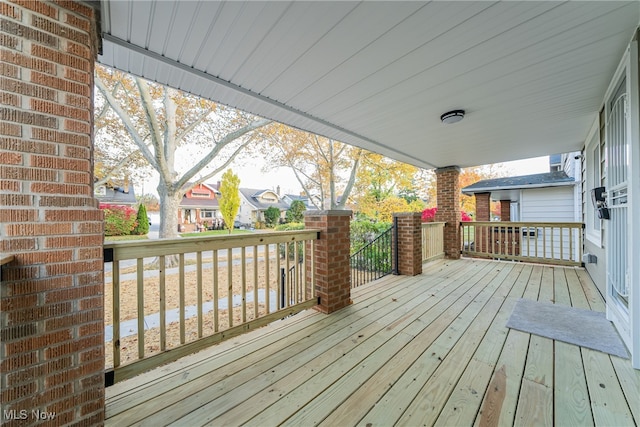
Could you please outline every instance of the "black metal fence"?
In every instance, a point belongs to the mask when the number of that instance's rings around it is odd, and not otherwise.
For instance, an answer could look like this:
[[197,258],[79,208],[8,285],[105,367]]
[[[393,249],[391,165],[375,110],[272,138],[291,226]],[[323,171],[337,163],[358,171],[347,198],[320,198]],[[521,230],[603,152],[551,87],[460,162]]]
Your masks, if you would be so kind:
[[360,249],[350,256],[351,278],[351,288],[354,288],[389,274],[393,272],[393,265],[392,240],[394,227],[390,227]]

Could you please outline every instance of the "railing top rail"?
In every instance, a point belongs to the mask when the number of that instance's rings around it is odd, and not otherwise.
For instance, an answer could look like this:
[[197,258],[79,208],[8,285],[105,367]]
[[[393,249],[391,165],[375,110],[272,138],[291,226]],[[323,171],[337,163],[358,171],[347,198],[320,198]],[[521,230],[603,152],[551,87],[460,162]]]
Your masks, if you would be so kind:
[[0,254],[0,266],[2,266],[11,262],[15,259],[15,255]]
[[223,235],[168,239],[112,242],[105,242],[104,249],[113,249],[113,261],[148,257],[224,249],[229,249],[270,244],[285,243],[297,241],[312,240],[318,240],[319,230],[315,229],[299,230],[236,235]]
[[565,227],[583,227],[584,224],[581,222],[538,222],[534,221],[528,222],[521,222],[499,221],[471,221],[467,222],[460,222],[461,226],[493,226],[498,227],[502,226],[507,227],[533,227],[537,226],[558,227],[562,226]]

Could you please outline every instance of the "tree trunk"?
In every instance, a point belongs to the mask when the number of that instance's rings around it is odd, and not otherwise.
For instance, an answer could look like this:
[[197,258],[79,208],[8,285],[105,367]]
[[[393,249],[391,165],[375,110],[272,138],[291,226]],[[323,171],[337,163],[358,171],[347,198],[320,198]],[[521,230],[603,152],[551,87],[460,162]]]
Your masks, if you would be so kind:
[[180,192],[174,192],[162,188],[164,184],[158,184],[158,190],[159,194],[163,194],[162,191],[166,191],[166,196],[162,198],[162,202],[160,208],[160,217],[159,238],[178,238],[178,213],[181,196]]
[[[159,194],[164,194],[161,192],[165,191],[166,197],[162,198],[162,202],[160,204],[160,215],[159,238],[178,238],[178,213],[180,201],[182,197],[180,192],[171,191],[166,189],[161,180],[161,182],[157,188]],[[169,255],[165,257],[165,268],[176,267],[179,263],[179,259],[178,255]],[[159,260],[155,259],[152,265],[159,268]]]

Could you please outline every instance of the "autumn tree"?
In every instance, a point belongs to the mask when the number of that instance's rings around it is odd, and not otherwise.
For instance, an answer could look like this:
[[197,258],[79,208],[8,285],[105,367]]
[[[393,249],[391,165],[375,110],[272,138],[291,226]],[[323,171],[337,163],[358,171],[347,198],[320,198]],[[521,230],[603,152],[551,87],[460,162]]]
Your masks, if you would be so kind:
[[344,209],[354,185],[359,163],[364,150],[323,137],[282,125],[269,127],[270,132],[265,135],[270,146],[268,157],[268,167],[288,167],[292,169],[299,183],[316,209],[323,210],[329,209],[336,210]]
[[241,201],[240,199],[239,190],[240,180],[238,176],[234,174],[232,170],[228,169],[222,176],[219,189],[220,193],[219,204],[220,211],[225,223],[225,226],[230,234],[232,233],[234,225],[234,221],[239,209]]
[[[185,192],[219,173],[227,167],[252,140],[253,131],[270,123],[269,119],[261,119],[167,87],[151,83],[143,79],[98,66],[96,70],[97,104],[109,106],[110,111],[104,113],[101,107],[98,112],[111,120],[110,126],[117,137],[130,142],[132,148],[159,176],[158,192],[160,199],[160,238],[177,237],[179,204]],[[127,152],[123,151],[117,155],[127,156]]]
[[[118,116],[102,96],[96,95],[95,100],[94,130],[95,134],[94,143],[94,186],[108,185],[129,180],[137,182],[148,177],[150,170],[149,165],[140,151],[136,146],[129,133]],[[126,79],[122,78],[113,81],[111,93],[114,97],[135,91],[133,79]],[[95,73],[104,75],[106,70],[98,66]]]
[[[459,177],[460,189],[482,180],[496,178],[504,176],[506,172],[502,164],[491,164],[480,166],[466,168],[462,169]],[[436,193],[437,189],[436,183],[437,181],[435,173],[430,172],[426,180],[428,197],[431,202],[429,206],[435,206],[436,202]],[[475,197],[462,194],[460,196],[460,207],[463,212],[475,214]]]
[[422,211],[423,203],[418,198],[414,178],[418,171],[417,167],[402,162],[396,161],[376,153],[364,152],[357,175],[354,198],[357,204],[359,213],[371,219],[379,221],[390,222],[393,212]]

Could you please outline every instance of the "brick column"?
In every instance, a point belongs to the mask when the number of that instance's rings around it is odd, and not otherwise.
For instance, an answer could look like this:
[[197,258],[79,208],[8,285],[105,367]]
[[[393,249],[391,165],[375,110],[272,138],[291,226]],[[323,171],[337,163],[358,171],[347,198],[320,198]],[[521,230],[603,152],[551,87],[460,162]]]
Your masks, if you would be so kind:
[[[25,426],[38,424],[31,412],[38,410],[54,417],[48,425],[84,424],[100,425],[104,418],[104,293],[102,253],[103,231],[102,215],[93,196],[92,134],[93,130],[93,77],[97,35],[93,8],[77,2],[24,1],[12,3],[0,0],[0,167],[0,252],[15,255],[15,261],[5,266],[0,287],[0,382],[2,386],[0,424]],[[15,420],[23,413],[27,414],[26,420]]]
[[[393,213],[394,223],[397,227],[397,237],[398,257],[397,274],[403,275],[414,276],[422,273],[422,244],[421,221],[421,213],[411,212],[406,213]],[[395,239],[392,239],[394,245],[396,244]],[[395,258],[391,261],[395,264]]]
[[[350,296],[350,227],[351,211],[343,210],[333,211],[305,211],[305,228],[320,229],[319,240],[315,241],[313,266],[315,271],[316,294],[320,299],[320,304],[315,308],[324,313],[330,313],[345,307],[351,303]],[[312,268],[307,263],[307,269]]]
[[500,201],[501,221],[510,221],[510,209],[511,201],[509,200],[502,200]]
[[475,193],[475,199],[476,211],[475,220],[481,222],[490,221],[490,193]]
[[438,210],[436,214],[436,221],[445,222],[444,233],[444,243],[445,257],[453,259],[459,259],[461,249],[459,224],[461,220],[460,199],[460,186],[459,182],[460,168],[455,166],[436,169],[437,183],[437,200]]

